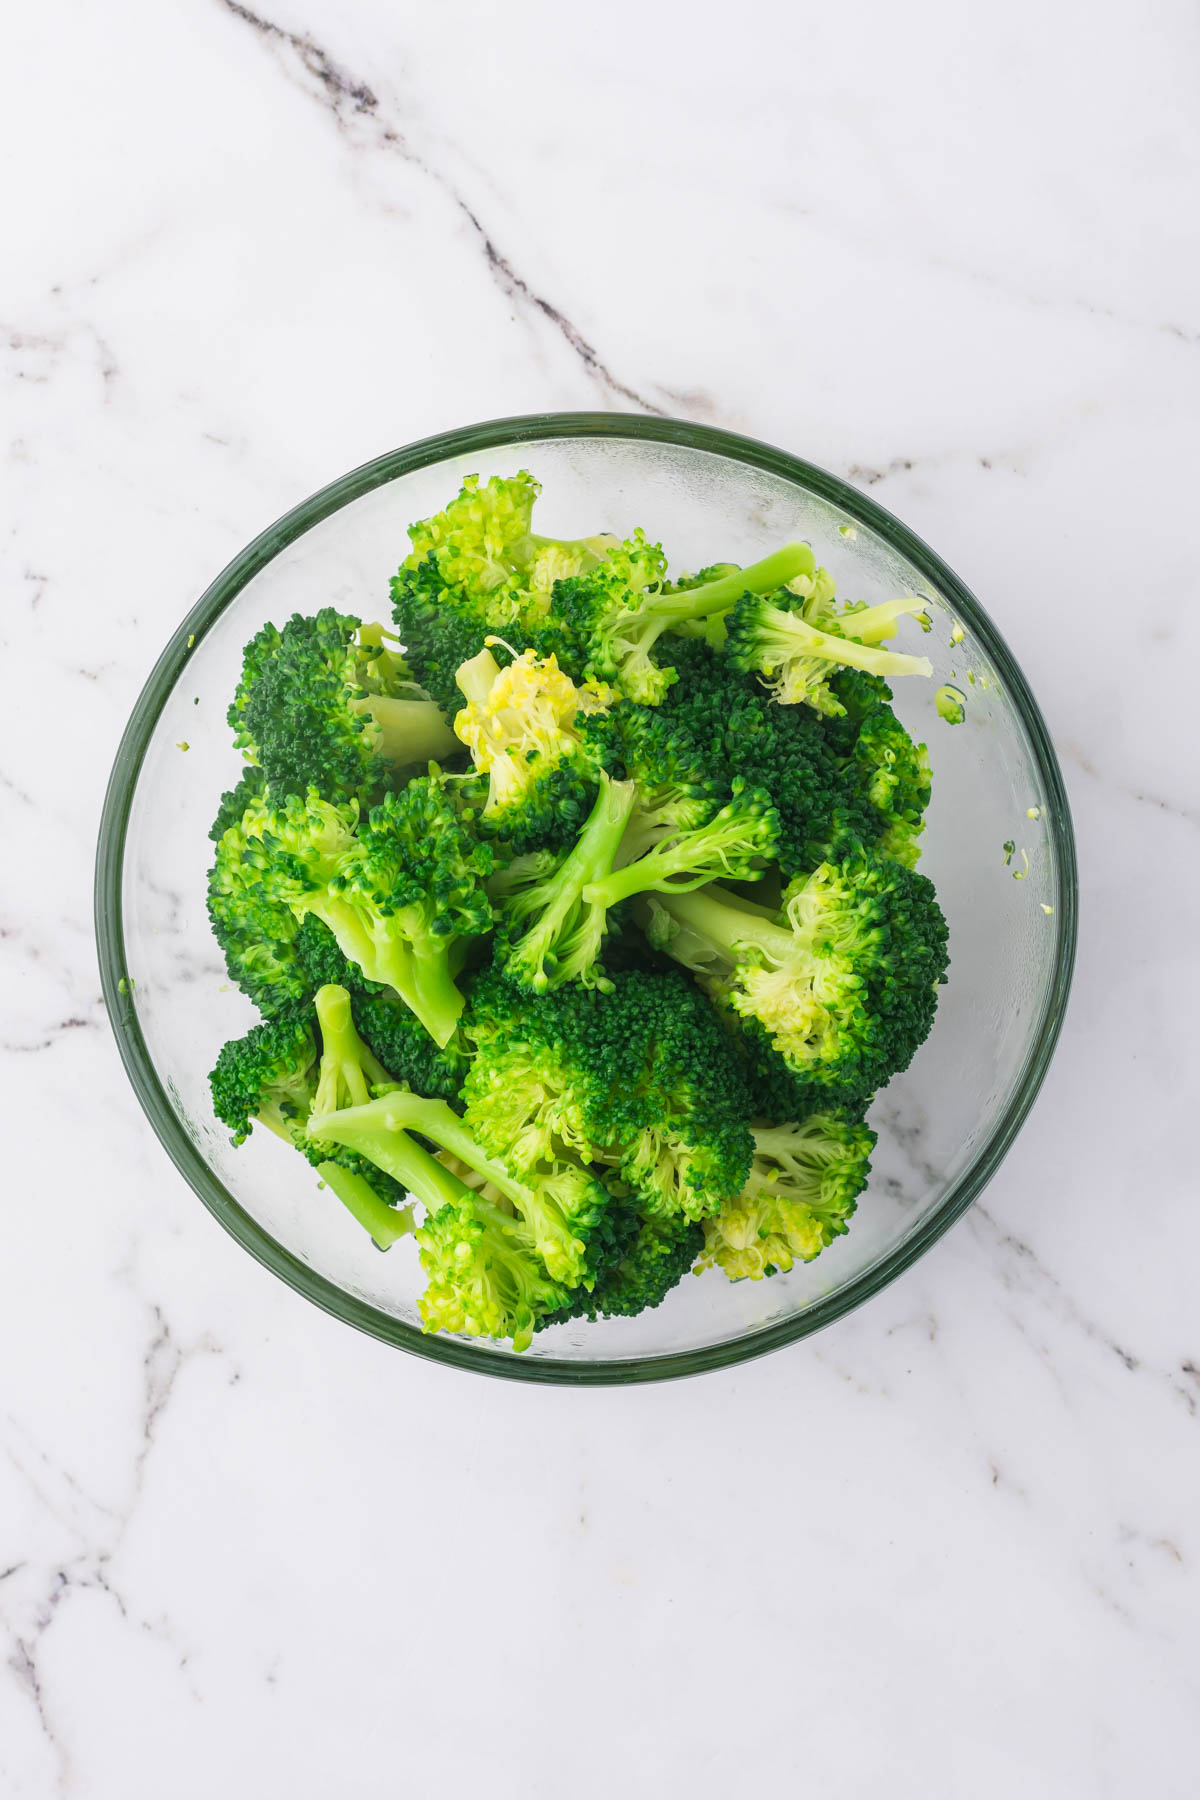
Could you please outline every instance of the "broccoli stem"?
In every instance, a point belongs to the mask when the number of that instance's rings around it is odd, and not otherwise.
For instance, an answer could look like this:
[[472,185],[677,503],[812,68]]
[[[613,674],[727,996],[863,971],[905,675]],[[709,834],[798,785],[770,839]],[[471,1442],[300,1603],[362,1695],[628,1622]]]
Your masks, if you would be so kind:
[[509,959],[509,967],[526,973],[537,984],[546,984],[545,962],[554,958],[556,945],[561,935],[570,928],[582,904],[585,888],[609,874],[636,800],[635,783],[614,781],[606,777],[602,780],[598,797],[575,847],[555,873],[531,892],[533,897],[549,896],[546,904]]
[[691,931],[717,948],[729,962],[737,962],[737,946],[751,944],[765,951],[777,961],[786,958],[795,951],[795,939],[789,930],[716,896],[724,891],[711,884],[705,888],[692,892],[665,891],[659,903],[676,921],[689,927]]
[[[410,1174],[420,1174],[410,1152],[420,1149],[406,1134],[414,1129],[493,1184],[512,1202],[529,1198],[525,1185],[484,1149],[448,1103],[409,1092],[402,1087],[359,1106],[311,1116],[308,1135],[328,1143],[341,1143],[408,1186]],[[460,1187],[465,1184],[422,1151],[440,1175]],[[442,1199],[461,1197],[456,1190],[446,1190]]]
[[305,905],[330,928],[344,955],[370,979],[390,986],[418,1018],[441,1048],[454,1034],[465,1003],[455,984],[450,963],[451,949],[427,935],[419,951],[395,934],[377,936],[367,929],[353,903],[335,895],[321,893],[305,896]]
[[683,832],[648,851],[641,857],[585,886],[582,896],[585,904],[609,909],[631,896],[648,891],[680,893],[709,884],[720,874],[752,879],[755,872],[747,867],[747,859],[759,846],[744,818],[721,816],[699,829]]
[[322,1141],[339,1143],[365,1157],[419,1195],[433,1211],[434,1204],[415,1182],[431,1185],[432,1173],[416,1159],[424,1158],[440,1184],[438,1204],[460,1197],[465,1184],[412,1141],[407,1132],[417,1131],[494,1184],[503,1195],[518,1204],[530,1202],[529,1190],[504,1165],[487,1154],[447,1102],[396,1089],[371,1101],[330,1114],[312,1116],[308,1128],[310,1135]]
[[393,1208],[382,1199],[362,1176],[331,1161],[324,1161],[316,1167],[326,1185],[346,1207],[359,1224],[365,1228],[379,1249],[385,1251],[396,1241],[413,1230],[413,1217],[411,1207]]
[[908,597],[879,604],[859,612],[841,615],[841,622],[848,635],[867,645],[875,645],[895,635],[900,617],[916,615],[925,612],[928,602],[914,597]]
[[321,1033],[322,1055],[314,1108],[320,1111],[335,1110],[343,1087],[351,1104],[363,1104],[370,1098],[371,1087],[391,1083],[392,1078],[360,1037],[353,1023],[349,992],[340,986],[328,984],[318,990],[313,1000]]
[[854,667],[881,676],[932,675],[932,666],[928,659],[883,650],[873,645],[826,633],[811,625],[800,616],[764,603],[759,614],[758,645],[761,664],[772,669],[793,656],[818,657],[836,665]]
[[[308,1123],[308,1135],[321,1144],[338,1143],[373,1163],[412,1193],[432,1212],[449,1201],[459,1202],[467,1190],[465,1184],[405,1131],[392,1110],[381,1109],[381,1102],[393,1101],[397,1095],[391,1094],[361,1106],[323,1115],[312,1114]],[[445,1103],[421,1102],[430,1106]]]
[[395,766],[417,764],[448,755],[460,747],[457,738],[434,701],[398,698],[393,696],[374,695],[351,701],[352,709],[369,716],[377,728],[375,747],[387,762]]
[[681,620],[700,618],[727,609],[747,592],[763,594],[775,591],[799,574],[814,574],[816,565],[811,546],[801,542],[790,542],[761,560],[704,584],[672,595],[661,596],[654,607],[657,615],[677,616]]
[[455,682],[469,704],[485,702],[500,673],[499,665],[489,649],[485,647],[474,657],[463,662],[456,671]]
[[412,955],[412,1000],[407,1002],[440,1048],[444,1048],[454,1034],[464,1008],[464,999],[455,982],[451,964],[451,955],[460,953],[461,939],[448,949],[434,939]]

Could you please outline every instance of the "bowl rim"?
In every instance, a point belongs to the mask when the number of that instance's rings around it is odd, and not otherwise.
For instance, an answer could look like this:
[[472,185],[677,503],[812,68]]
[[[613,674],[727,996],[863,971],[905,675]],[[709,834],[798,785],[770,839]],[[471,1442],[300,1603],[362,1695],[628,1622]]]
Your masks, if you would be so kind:
[[[210,584],[169,640],[138,697],[117,750],[99,825],[94,890],[95,928],[104,1001],[128,1078],[156,1135],[175,1166],[223,1228],[260,1263],[325,1312],[391,1345],[449,1366],[502,1378],[557,1384],[614,1385],[681,1377],[735,1365],[809,1336],[855,1309],[907,1270],[966,1212],[995,1172],[1024,1121],[1046,1074],[1065,1014],[1075,959],[1078,899],[1074,833],[1062,773],[1040,710],[1011,650],[979,601],[940,557],[888,510],[822,468],[759,440],[687,421],[615,412],[544,412],[486,421],[427,437],[374,458],[313,493],[256,536]],[[423,1332],[348,1293],[279,1244],[239,1203],[213,1172],[175,1112],[151,1058],[137,1018],[135,985],[127,970],[123,928],[123,863],[129,817],[145,753],[163,707],[197,644],[253,577],[285,547],[349,503],[398,477],[462,454],[560,439],[594,437],[677,445],[719,455],[785,478],[835,504],[906,557],[946,598],[981,642],[1011,695],[1034,752],[1041,782],[1042,810],[1053,847],[1059,880],[1053,972],[1023,1067],[1002,1112],[975,1157],[913,1234],[839,1290],[804,1312],[726,1342],[670,1353],[602,1362],[531,1358],[477,1347],[467,1340]]]

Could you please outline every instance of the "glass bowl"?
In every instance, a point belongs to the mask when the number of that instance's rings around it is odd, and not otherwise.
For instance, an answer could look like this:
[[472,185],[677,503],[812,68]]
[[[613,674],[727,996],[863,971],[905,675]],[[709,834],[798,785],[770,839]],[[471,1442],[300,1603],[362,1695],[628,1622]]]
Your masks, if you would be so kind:
[[[1076,933],[1076,876],[1071,822],[1058,764],[1038,708],[1010,651],[979,603],[938,557],[887,512],[831,475],[765,444],[682,422],[609,414],[547,414],[474,425],[382,456],[310,497],[252,542],[212,584],[166,646],[137,703],[117,753],[99,832],[95,918],[104,995],[126,1070],[151,1123],[177,1168],[229,1233],[276,1275],[332,1314],[399,1347],[469,1371],[540,1381],[594,1383],[650,1380],[713,1369],[777,1348],[827,1325],[892,1281],[962,1215],[996,1169],[1031,1106],[1053,1051],[1068,995]],[[421,1332],[416,1305],[423,1279],[411,1239],[382,1255],[300,1159],[262,1130],[237,1151],[211,1112],[206,1075],[222,1042],[254,1022],[250,1004],[229,986],[204,913],[209,821],[240,767],[224,717],[245,643],[264,622],[330,605],[389,621],[388,580],[407,548],[406,525],[441,508],[467,472],[510,473],[526,465],[542,480],[541,530],[565,537],[644,526],[666,546],[674,570],[729,559],[748,563],[785,539],[804,537],[836,577],[840,597],[875,603],[909,592],[927,597],[934,627],[924,638],[910,622],[899,641],[932,657],[936,678],[895,683],[897,712],[930,749],[935,784],[921,866],[934,880],[950,926],[951,971],[932,1034],[909,1070],[878,1096],[870,1117],[880,1136],[872,1176],[849,1232],[812,1263],[763,1281],[731,1283],[718,1270],[684,1280],[659,1308],[632,1319],[562,1325],[537,1335],[530,1350]],[[952,727],[936,714],[935,690],[950,681],[965,693],[965,722]]]

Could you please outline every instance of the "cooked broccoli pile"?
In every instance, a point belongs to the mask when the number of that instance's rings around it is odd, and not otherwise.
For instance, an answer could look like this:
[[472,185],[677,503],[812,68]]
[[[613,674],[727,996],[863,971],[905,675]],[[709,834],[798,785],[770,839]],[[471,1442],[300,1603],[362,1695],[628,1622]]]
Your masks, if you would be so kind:
[[726,561],[669,579],[665,553],[641,531],[552,539],[532,531],[538,483],[526,474],[467,480],[443,512],[416,524],[391,590],[394,630],[330,609],[264,627],[247,647],[229,721],[246,765],[216,810],[207,909],[232,982],[258,1007],[262,1022],[221,1049],[210,1078],[215,1113],[241,1145],[258,1123],[299,1152],[380,1250],[411,1234],[427,1283],[419,1307],[424,1328],[508,1341],[521,1351],[549,1326],[631,1315],[660,1304],[691,1269],[757,1281],[811,1260],[845,1232],[867,1179],[875,1136],[864,1120],[873,1094],[909,1063],[930,1030],[947,966],[947,930],[931,883],[915,870],[930,792],[929,758],[896,718],[889,681],[932,669],[892,643],[907,620],[928,627],[921,599],[845,605],[807,543],[792,542],[743,568]]

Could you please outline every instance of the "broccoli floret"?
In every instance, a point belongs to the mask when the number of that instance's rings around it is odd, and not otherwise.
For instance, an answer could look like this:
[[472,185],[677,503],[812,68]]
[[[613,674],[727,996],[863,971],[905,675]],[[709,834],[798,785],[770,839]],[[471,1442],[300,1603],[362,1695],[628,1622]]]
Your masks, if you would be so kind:
[[666,562],[659,545],[650,545],[641,531],[615,549],[591,572],[555,584],[553,607],[571,647],[567,653],[588,676],[617,684],[628,698],[650,705],[659,704],[676,678],[676,670],[655,660],[651,653],[663,634],[727,610],[742,592],[771,591],[812,561],[808,546],[791,543],[757,564],[698,586],[668,591],[665,585]]
[[511,1340],[515,1352],[527,1349],[538,1326],[564,1316],[572,1298],[568,1288],[552,1279],[538,1254],[535,1239],[525,1223],[461,1185],[461,1197],[442,1206],[416,1232],[421,1262],[429,1280],[418,1304],[424,1329]]
[[395,1080],[431,1096],[455,1101],[461,1090],[466,1071],[466,1059],[456,1033],[444,1046],[438,1047],[416,1015],[388,991],[370,993],[352,993],[352,1018],[360,1036]]
[[402,658],[386,646],[383,628],[327,608],[310,617],[295,614],[281,630],[267,624],[245,649],[242,679],[228,714],[237,744],[258,767],[277,802],[315,788],[326,800],[368,802],[381,788],[390,771],[454,752],[456,742],[434,702],[413,682]]
[[827,679],[836,667],[849,666],[882,676],[933,675],[930,660],[880,649],[877,645],[902,612],[919,612],[925,603],[918,600],[892,602],[870,609],[824,617],[824,630],[809,622],[802,611],[775,604],[770,596],[745,594],[725,617],[726,639],[723,652],[736,669],[762,676],[777,701],[787,706],[803,702],[822,713],[836,715],[842,708]]
[[749,1101],[735,1052],[703,994],[676,972],[656,973],[631,970],[617,973],[606,993],[566,988],[534,1000],[494,973],[478,978],[463,1028],[473,1053],[463,1091],[466,1122],[486,1148],[522,1169],[563,1153],[608,1164],[634,1189],[642,1212],[699,1217],[739,1190],[750,1162]]
[[[780,832],[777,858],[786,875],[809,871],[826,857],[842,855],[860,843],[870,845],[878,834],[880,822],[859,786],[846,773],[843,761],[824,733],[824,721],[808,707],[777,707],[755,678],[743,675],[704,642],[676,638],[664,644],[663,653],[671,656],[681,679],[668,692],[659,711],[680,745],[692,745],[691,761],[712,780],[732,781],[738,775],[751,787],[767,791],[779,815]],[[688,765],[687,751],[679,750],[674,760]]]
[[603,712],[611,697],[593,683],[578,687],[560,669],[554,656],[542,659],[527,651],[501,669],[489,646],[459,669],[456,680],[468,702],[454,720],[455,733],[470,751],[475,769],[487,778],[487,795],[479,821],[481,828],[503,837],[510,852],[518,855],[540,847],[561,847],[573,843],[586,819],[595,795],[594,759],[578,728],[590,714]]
[[212,842],[219,844],[226,830],[239,824],[249,804],[264,793],[266,784],[263,771],[256,766],[248,765],[244,769],[234,787],[222,795],[217,814],[208,834]]
[[843,709],[841,716],[825,720],[826,735],[841,764],[847,780],[868,803],[877,827],[864,840],[882,853],[913,868],[919,857],[919,840],[932,790],[927,746],[915,743],[891,709],[891,689],[878,677],[854,670],[842,670],[829,683]]
[[287,904],[264,884],[259,866],[260,846],[244,822],[249,818],[254,825],[270,810],[264,796],[252,794],[243,816],[227,826],[218,842],[214,863],[208,875],[207,910],[213,933],[222,951],[230,979],[267,1015],[283,1011],[312,995],[312,984],[295,955],[299,922]]
[[612,1270],[598,1280],[592,1291],[578,1290],[562,1310],[541,1319],[537,1329],[578,1317],[588,1318],[632,1316],[657,1306],[694,1265],[705,1244],[705,1226],[682,1215],[635,1218],[632,1238]]
[[583,901],[584,890],[594,878],[610,870],[637,798],[633,783],[616,783],[603,776],[595,804],[573,850],[548,868],[540,857],[527,863],[522,880],[509,880],[498,923],[497,953],[511,979],[537,993],[569,981],[602,988],[608,981],[599,960],[607,925],[607,906]]
[[930,881],[890,860],[859,854],[837,865],[825,863],[790,885],[779,917],[767,920],[735,903],[716,886],[694,893],[661,895],[658,904],[686,934],[680,941],[661,931],[656,945],[696,968],[701,944],[711,953],[706,976],[736,1013],[756,1021],[798,1077],[870,1092],[906,1067],[930,1030],[946,965],[947,930]]
[[550,1276],[568,1286],[592,1285],[599,1265],[607,1266],[610,1233],[609,1196],[602,1184],[576,1160],[565,1154],[554,1155],[518,1173],[503,1160],[491,1154],[445,1101],[397,1089],[366,1104],[328,1114],[313,1114],[307,1126],[311,1136],[341,1144],[402,1181],[406,1179],[409,1133],[416,1132],[479,1174],[516,1208]]
[[451,719],[465,703],[455,681],[456,669],[479,653],[489,636],[498,635],[514,653],[534,648],[547,655],[565,646],[564,634],[550,616],[551,592],[556,581],[581,574],[607,555],[617,540],[602,536],[567,542],[539,537],[530,531],[532,507],[540,488],[525,471],[512,478],[493,477],[482,486],[473,474],[444,512],[410,527],[411,552],[392,583],[394,618],[415,675]]
[[742,1194],[704,1222],[704,1248],[699,1267],[719,1267],[732,1279],[755,1279],[791,1269],[796,1261],[809,1261],[846,1230],[858,1196],[867,1183],[875,1134],[864,1124],[827,1114],[813,1116],[803,1123],[754,1129],[754,1160]]
[[214,1114],[234,1132],[234,1144],[243,1144],[257,1119],[287,1142],[294,1142],[297,1131],[302,1131],[309,1112],[316,1083],[318,1054],[314,1034],[308,1018],[298,1013],[254,1026],[243,1038],[225,1043],[209,1076]]
[[670,803],[661,816],[655,812],[656,791],[644,796],[634,782],[617,782],[602,773],[598,797],[575,847],[550,873],[538,873],[524,886],[512,886],[502,908],[499,957],[508,976],[536,994],[573,980],[603,990],[609,979],[599,960],[611,910],[637,894],[652,891],[685,891],[720,877],[752,877],[762,870],[778,844],[779,821],[767,795],[734,781],[729,802],[689,830],[676,828]]
[[[315,1013],[307,1009],[255,1026],[244,1038],[225,1044],[209,1077],[215,1114],[235,1131],[234,1144],[244,1143],[254,1121],[260,1122],[304,1155],[331,1189],[383,1250],[413,1228],[404,1190],[387,1174],[340,1147],[316,1142],[306,1130],[313,1105],[369,1096],[371,1089],[392,1079],[356,1036],[349,1015],[349,998],[341,988],[326,988],[316,995]],[[319,1024],[322,1048],[318,1057],[313,1023]]]
[[399,793],[388,794],[361,823],[355,805],[336,807],[311,792],[305,800],[290,798],[281,808],[254,802],[243,821],[244,864],[271,906],[289,908],[297,920],[314,913],[332,932],[343,954],[372,981],[384,983],[400,995],[440,1046],[450,1041],[464,1002],[454,980],[455,964],[467,941],[491,928],[491,909],[482,884],[494,865],[491,850],[473,837],[441,776],[418,777]]

